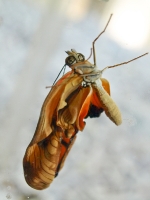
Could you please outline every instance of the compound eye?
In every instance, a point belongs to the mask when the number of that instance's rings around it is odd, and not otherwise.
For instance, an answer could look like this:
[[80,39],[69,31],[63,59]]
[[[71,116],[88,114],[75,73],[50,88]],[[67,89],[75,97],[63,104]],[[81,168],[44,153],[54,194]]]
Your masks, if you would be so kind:
[[65,61],[66,65],[70,66],[75,63],[76,63],[76,60],[74,56],[68,56]]
[[78,53],[77,56],[79,61],[84,61],[85,59],[84,55],[80,53]]

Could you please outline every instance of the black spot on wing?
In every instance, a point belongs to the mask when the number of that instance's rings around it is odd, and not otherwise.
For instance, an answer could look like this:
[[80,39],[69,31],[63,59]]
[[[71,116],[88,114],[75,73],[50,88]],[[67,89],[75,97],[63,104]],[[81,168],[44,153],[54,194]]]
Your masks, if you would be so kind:
[[91,104],[87,115],[85,118],[89,118],[87,117],[94,118],[99,117],[103,111],[103,109],[101,108],[97,108],[95,105]]

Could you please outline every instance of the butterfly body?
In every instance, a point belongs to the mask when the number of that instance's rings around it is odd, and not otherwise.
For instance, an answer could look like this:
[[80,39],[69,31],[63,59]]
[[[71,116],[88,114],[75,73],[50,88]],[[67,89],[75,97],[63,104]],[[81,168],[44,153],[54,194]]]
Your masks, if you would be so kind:
[[149,53],[147,53],[126,62],[107,67],[102,70],[99,70],[96,64],[95,42],[105,31],[110,21],[112,13],[104,29],[95,39],[92,44],[92,47],[94,64],[90,63],[81,53],[77,53],[74,49],[67,51],[68,57],[66,58],[64,68],[67,64],[71,69],[71,71],[62,76],[52,87],[43,104],[35,132],[31,141],[26,150],[23,160],[24,176],[28,185],[35,189],[40,190],[47,188],[52,182],[64,165],[64,163],[77,137],[78,131],[83,131],[86,124],[84,120],[88,117],[92,118],[100,116],[103,111],[104,111],[108,118],[117,125],[120,125],[122,121],[120,112],[116,104],[110,96],[110,88],[109,83],[106,79],[102,78],[102,74],[106,69],[126,64]]
[[[102,78],[102,71],[97,69],[93,64],[86,60],[77,60],[76,63],[74,59],[74,63],[70,65],[71,71],[64,75],[52,88],[45,100],[42,107],[40,116],[35,133],[27,149],[23,160],[24,172],[25,178],[28,184],[35,189],[41,190],[47,188],[53,180],[58,174],[58,173],[63,166],[66,158],[76,138],[77,131],[81,131],[84,129],[85,125],[84,119],[88,117],[96,117],[100,115],[104,110],[106,114],[112,121],[118,125],[121,123],[121,116],[117,106],[113,101],[110,96],[110,91],[109,84],[107,80]],[[79,57],[84,58],[78,53],[72,52],[76,54],[75,58]]]
[[106,92],[102,85],[103,79],[101,78],[102,76],[103,71],[107,69],[107,68],[102,69],[104,70],[98,70],[98,68],[94,65],[90,63],[90,62],[86,60],[84,62],[84,57],[81,53],[81,57],[80,55],[79,57],[80,53],[78,53],[74,50],[70,50],[73,52],[69,52],[69,56],[66,60],[73,56],[75,54],[79,55],[78,56],[78,57],[83,58],[81,63],[78,59],[77,61],[77,56],[73,59],[76,59],[76,63],[71,66],[70,67],[70,68],[75,70],[75,72],[80,74],[83,77],[84,87],[88,86],[92,87],[93,91],[93,93],[96,93],[98,98],[98,100],[101,104],[102,109],[104,110],[106,114],[116,125],[120,125],[122,122],[121,114],[117,106],[108,93],[109,92]]

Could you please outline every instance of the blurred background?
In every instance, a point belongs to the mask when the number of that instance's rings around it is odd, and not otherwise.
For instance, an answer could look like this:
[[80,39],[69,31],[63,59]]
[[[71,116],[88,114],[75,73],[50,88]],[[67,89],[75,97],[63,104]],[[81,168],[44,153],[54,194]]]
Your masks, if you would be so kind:
[[[104,28],[111,13],[113,13],[112,19],[106,31],[99,39],[96,43],[97,66],[101,69],[107,66],[127,61],[142,54],[150,51],[150,1],[132,0],[55,0],[0,0],[0,109],[0,199],[8,199],[23,200],[27,199],[36,200],[73,200],[77,199],[84,200],[150,200],[150,194],[150,76],[150,54],[126,65],[107,70],[102,77],[108,79],[111,85],[111,93],[112,97],[122,112],[123,123],[118,127],[113,124],[103,113],[100,118],[90,119],[86,119],[86,126],[83,132],[79,132],[77,140],[66,161],[64,168],[53,182],[48,189],[41,191],[37,191],[29,187],[24,180],[22,165],[22,160],[26,149],[34,133],[42,104],[49,91],[45,86],[51,86],[53,82],[64,64],[66,56],[65,51],[73,48],[85,55],[86,59],[89,55],[92,42],[96,37]],[[92,57],[89,61],[93,62]]]

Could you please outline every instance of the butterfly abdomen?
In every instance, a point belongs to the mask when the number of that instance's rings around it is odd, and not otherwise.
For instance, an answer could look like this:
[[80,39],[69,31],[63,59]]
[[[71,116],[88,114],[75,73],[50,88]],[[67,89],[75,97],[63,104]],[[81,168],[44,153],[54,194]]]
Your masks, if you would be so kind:
[[98,98],[102,105],[102,107],[104,110],[106,114],[109,118],[111,120],[117,125],[120,125],[122,122],[121,112],[120,111],[116,104],[109,95],[103,88],[102,86],[98,86],[95,82],[93,85],[93,89],[94,88]]

